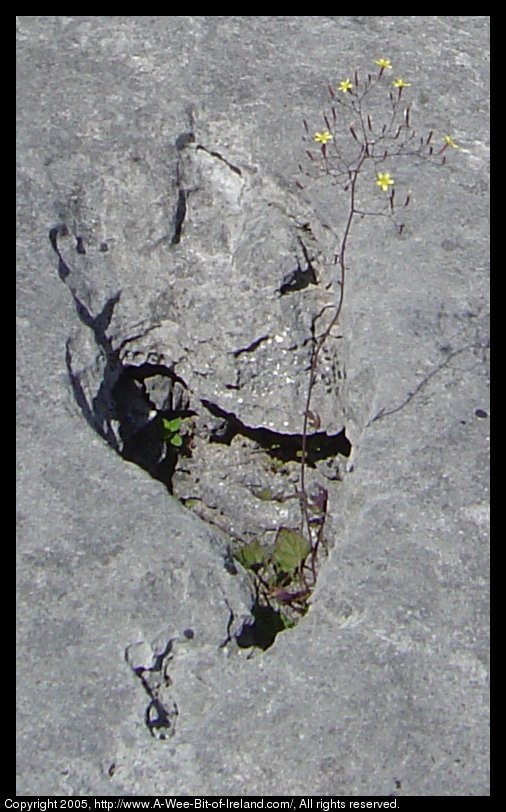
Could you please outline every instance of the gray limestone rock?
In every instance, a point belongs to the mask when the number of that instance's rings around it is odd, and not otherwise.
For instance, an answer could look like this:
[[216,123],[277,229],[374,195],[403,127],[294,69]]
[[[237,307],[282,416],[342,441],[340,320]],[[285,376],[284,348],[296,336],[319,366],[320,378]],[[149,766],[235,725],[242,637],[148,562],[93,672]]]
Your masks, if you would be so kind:
[[[296,493],[299,463],[297,459],[308,389],[308,374],[315,343],[332,318],[338,283],[337,269],[332,259],[337,236],[292,192],[260,174],[255,166],[231,163],[225,156],[201,143],[195,114],[191,114],[192,133],[177,136],[173,150],[173,179],[157,207],[173,213],[162,236],[148,237],[141,274],[133,259],[139,252],[139,230],[123,229],[122,238],[108,241],[108,252],[102,251],[108,213],[114,207],[136,222],[146,218],[146,201],[153,198],[151,172],[140,173],[137,159],[110,169],[106,185],[82,178],[81,188],[57,210],[61,221],[49,233],[60,276],[74,299],[79,324],[66,348],[67,366],[76,398],[86,418],[114,449],[152,474],[206,519],[242,542],[255,537],[271,542],[279,525],[296,526],[301,518]],[[350,448],[344,434],[344,406],[339,394],[343,377],[338,339],[331,333],[324,349],[310,405],[324,428],[309,439],[317,461],[333,459],[338,450],[347,456]],[[181,415],[184,454],[177,459],[161,440],[160,418]],[[284,478],[272,485],[275,461],[282,462]],[[259,501],[254,490],[270,490],[275,498]],[[319,486],[312,470],[307,478],[314,493]],[[118,278],[118,291],[111,292],[111,278]]]
[[[272,17],[18,16],[18,563],[18,793],[25,795],[488,795],[487,543],[488,539],[487,114],[488,17]],[[322,329],[338,285],[334,258],[346,203],[325,183],[301,190],[293,183],[303,150],[301,119],[321,130],[327,81],[336,82],[385,55],[411,83],[413,110],[422,129],[453,134],[461,148],[441,171],[407,163],[398,169],[396,184],[413,189],[413,205],[400,235],[372,217],[357,222],[350,240],[344,313],[322,360],[313,406],[322,424],[314,433],[307,489],[328,489],[327,545],[308,613],[264,652],[251,644],[252,584],[230,554],[234,544],[297,522],[298,449],[314,330]],[[160,420],[180,417],[181,452],[160,434]]]

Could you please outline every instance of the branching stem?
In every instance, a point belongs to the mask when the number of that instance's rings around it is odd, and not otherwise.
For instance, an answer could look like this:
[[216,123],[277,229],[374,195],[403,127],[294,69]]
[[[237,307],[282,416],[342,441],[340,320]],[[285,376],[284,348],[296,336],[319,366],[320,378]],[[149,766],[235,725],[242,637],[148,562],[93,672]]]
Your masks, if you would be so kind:
[[[337,323],[341,313],[344,301],[346,274],[346,252],[354,216],[357,214],[356,204],[356,187],[360,171],[368,156],[364,145],[355,168],[350,170],[349,197],[349,210],[339,250],[335,261],[339,269],[339,294],[337,302],[334,306],[335,312],[326,328],[317,340],[312,355],[302,429],[300,487],[300,491],[304,498],[300,499],[302,518],[301,533],[305,529],[312,549],[316,552],[311,530],[308,509],[308,498],[306,488],[307,446],[309,417],[311,413],[311,406],[313,391],[316,383],[318,363],[321,351],[332,330]],[[313,565],[313,575],[315,575]]]

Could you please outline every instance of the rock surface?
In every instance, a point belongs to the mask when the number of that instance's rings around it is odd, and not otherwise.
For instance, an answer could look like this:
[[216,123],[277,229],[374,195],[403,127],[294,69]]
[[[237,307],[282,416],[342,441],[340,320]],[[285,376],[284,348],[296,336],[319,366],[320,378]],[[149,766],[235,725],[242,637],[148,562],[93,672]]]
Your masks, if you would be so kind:
[[[488,513],[487,270],[486,17],[18,17],[19,88],[18,259],[18,719],[18,793],[48,795],[182,794],[487,795],[487,529]],[[258,493],[278,488],[280,474],[258,439],[286,442],[301,432],[313,319],[336,296],[334,253],[344,206],[327,187],[297,191],[294,181],[301,156],[301,118],[320,130],[327,80],[337,81],[383,54],[412,82],[413,107],[421,128],[452,134],[461,148],[442,169],[402,165],[398,183],[413,188],[414,201],[401,236],[371,217],[356,225],[350,244],[345,305],[337,336],[330,341],[314,397],[326,438],[342,438],[330,454],[317,454],[309,485],[324,481],[330,493],[329,557],[323,564],[309,613],[265,652],[237,647],[234,637],[251,618],[252,588],[229,554],[230,532],[241,537],[294,521],[296,502],[260,499]],[[193,454],[174,469],[154,430],[155,416],[181,414]],[[167,494],[165,487],[201,506],[205,523]],[[298,462],[287,459],[282,488],[295,488]]]

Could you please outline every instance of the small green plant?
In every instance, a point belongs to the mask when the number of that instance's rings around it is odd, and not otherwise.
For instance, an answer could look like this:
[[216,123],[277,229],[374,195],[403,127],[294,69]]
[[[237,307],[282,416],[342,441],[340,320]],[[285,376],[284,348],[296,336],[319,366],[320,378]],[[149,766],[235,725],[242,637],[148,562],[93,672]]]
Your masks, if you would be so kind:
[[311,593],[305,570],[307,560],[311,552],[311,546],[307,539],[296,530],[280,527],[273,546],[264,546],[256,539],[241,547],[234,553],[234,557],[244,568],[252,573],[256,592],[256,602],[258,606],[266,606],[276,610],[276,617],[282,624],[281,628],[287,628],[293,625],[297,614],[304,614],[307,610],[307,599]]
[[[411,202],[411,194],[409,188],[400,201],[393,172],[395,164],[401,165],[405,159],[432,160],[444,165],[447,149],[459,149],[451,135],[441,135],[438,139],[433,130],[419,137],[412,124],[411,103],[405,103],[405,92],[412,84],[399,77],[390,79],[389,72],[393,69],[390,60],[382,57],[375,60],[377,70],[361,79],[357,71],[328,88],[331,101],[330,108],[323,116],[325,129],[312,131],[304,119],[304,141],[308,142],[305,165],[299,164],[299,170],[308,182],[321,181],[334,187],[348,197],[348,210],[334,256],[338,292],[335,304],[325,307],[315,321],[305,409],[303,413],[301,463],[299,486],[301,511],[301,533],[310,541],[313,552],[321,539],[321,532],[314,533],[307,495],[305,478],[308,459],[309,430],[314,426],[315,413],[312,409],[312,398],[318,375],[318,362],[324,346],[338,322],[344,303],[347,270],[347,250],[351,232],[356,220],[362,220],[366,217],[387,217],[401,235],[405,225],[397,220],[397,208],[405,209]],[[379,189],[382,199],[376,200]],[[301,182],[297,181],[299,188],[305,188]]]
[[[312,404],[321,353],[338,322],[344,304],[347,270],[347,250],[352,229],[357,221],[369,217],[387,217],[401,235],[405,225],[397,219],[398,208],[405,209],[411,202],[411,191],[407,189],[401,200],[398,192],[403,172],[401,166],[397,177],[393,166],[403,164],[405,159],[432,160],[444,165],[447,149],[459,149],[451,135],[438,136],[432,131],[419,137],[411,123],[411,103],[405,103],[405,93],[412,84],[399,77],[390,79],[391,61],[385,57],[374,61],[377,69],[361,80],[358,71],[328,87],[331,101],[330,108],[323,116],[324,128],[313,131],[303,119],[306,163],[298,165],[306,183],[320,181],[335,187],[338,193],[348,195],[347,213],[334,255],[335,281],[338,291],[335,303],[324,307],[313,324],[306,402],[302,417],[301,448],[295,453],[300,465],[299,485],[294,497],[298,498],[301,511],[300,527],[296,530],[279,527],[273,548],[266,547],[254,540],[236,550],[235,558],[253,577],[256,593],[256,608],[274,609],[275,621],[286,628],[307,611],[309,599],[316,583],[318,554],[324,540],[323,532],[327,510],[327,490],[320,485],[312,498],[308,493],[306,481],[307,466],[311,463],[314,439],[310,431],[321,429],[321,421]],[[283,464],[273,453],[271,463],[272,470],[277,473]],[[306,186],[297,180],[297,186],[303,190]]]
[[[319,485],[318,490],[308,501],[307,510],[312,532],[316,530],[317,544],[313,540],[313,536],[305,535],[297,529],[282,527],[278,529],[273,545],[263,545],[257,538],[235,550],[234,557],[251,575],[255,589],[255,605],[260,608],[266,607],[272,610],[271,616],[277,624],[282,623],[282,628],[288,628],[294,625],[298,618],[307,612],[309,606],[308,602],[316,581],[316,556],[322,539],[327,509],[328,491]],[[299,492],[294,495],[299,501],[305,497]]]
[[182,420],[179,416],[170,420],[162,417],[161,424],[161,431],[163,440],[172,446],[177,449],[182,447],[183,443],[183,439],[180,432]]

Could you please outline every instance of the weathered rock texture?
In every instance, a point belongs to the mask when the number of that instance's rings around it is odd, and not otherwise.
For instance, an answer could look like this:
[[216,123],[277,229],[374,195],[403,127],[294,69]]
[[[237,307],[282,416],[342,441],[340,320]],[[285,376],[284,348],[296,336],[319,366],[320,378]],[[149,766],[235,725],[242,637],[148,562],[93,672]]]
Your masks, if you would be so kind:
[[[487,32],[487,17],[19,17],[18,354],[18,607],[18,793],[31,795],[127,794],[487,795],[487,441]],[[269,533],[296,520],[297,500],[265,499],[265,493],[285,497],[297,487],[297,457],[315,316],[335,299],[338,282],[333,261],[346,204],[322,184],[299,192],[294,185],[303,116],[320,130],[327,80],[336,82],[385,54],[412,84],[413,111],[421,128],[452,134],[462,148],[447,167],[399,166],[396,183],[413,189],[414,203],[401,236],[373,218],[356,223],[350,242],[345,308],[322,361],[313,404],[323,424],[315,442],[309,488],[324,482],[329,491],[328,557],[322,564],[310,612],[265,652],[237,646],[236,636],[251,619],[250,582],[229,556],[231,539]],[[176,459],[161,444],[156,419],[181,413],[189,453]],[[292,450],[280,466],[269,451],[281,442]],[[167,493],[167,488],[196,507],[204,522]]]
[[[332,316],[339,276],[333,258],[335,233],[290,191],[261,176],[257,167],[231,164],[224,156],[200,143],[194,112],[190,114],[190,131],[179,133],[172,148],[172,185],[159,183],[156,206],[153,200],[154,173],[139,167],[139,156],[110,170],[107,185],[96,183],[94,174],[57,207],[60,221],[49,233],[57,268],[75,303],[78,329],[66,345],[66,362],[75,397],[85,418],[113,448],[166,484],[171,492],[194,503],[200,514],[240,539],[272,533],[279,524],[298,522],[299,506],[293,498],[280,503],[281,497],[293,497],[298,478],[297,443],[299,448],[314,338],[322,332]],[[314,461],[334,481],[342,476],[332,460],[339,451],[350,454],[344,430],[339,341],[332,333],[327,340],[310,404],[323,426],[311,439]],[[123,228],[121,240],[104,240],[110,209],[127,212],[127,223],[142,221],[148,200],[158,212],[160,234],[141,256],[142,272],[133,258],[139,252],[138,229]],[[174,454],[164,448],[160,430],[160,415],[184,418],[185,452],[175,470]],[[280,448],[283,478],[273,476],[270,446]],[[258,491],[278,497],[259,501]],[[117,279],[118,290],[112,292],[111,279]]]

